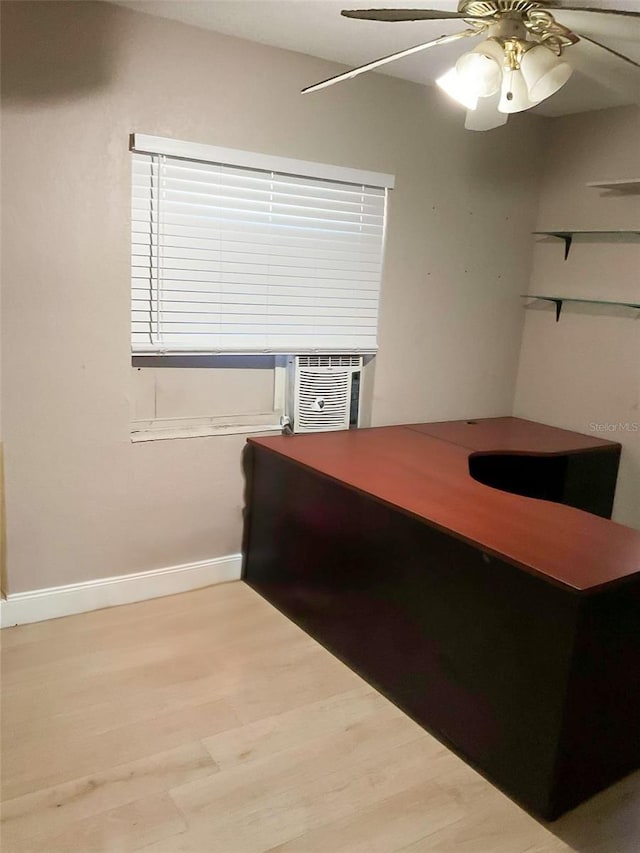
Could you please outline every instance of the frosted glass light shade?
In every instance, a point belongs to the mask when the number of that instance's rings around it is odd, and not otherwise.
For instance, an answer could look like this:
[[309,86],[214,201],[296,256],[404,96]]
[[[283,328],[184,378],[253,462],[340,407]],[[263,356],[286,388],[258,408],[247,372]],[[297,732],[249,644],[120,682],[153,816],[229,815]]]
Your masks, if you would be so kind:
[[478,102],[478,108],[474,111],[468,111],[465,120],[465,127],[467,130],[480,131],[487,131],[506,124],[508,120],[508,115],[498,111],[498,105],[500,98],[500,92],[497,92],[493,95],[486,98],[480,98]]
[[549,49],[543,45],[538,45],[526,51],[520,63],[522,74],[528,87],[530,98],[535,104],[551,96],[567,82],[572,73],[572,68],[568,63],[560,59]]
[[456,65],[460,81],[467,91],[481,98],[490,96],[496,93],[500,88],[502,76],[502,67],[504,59],[504,51],[500,44],[492,40],[487,40],[479,45],[473,50],[461,56]]
[[449,96],[468,109],[475,110],[477,107],[478,97],[467,89],[461,80],[456,68],[452,68],[447,72],[436,80],[436,84]]
[[512,70],[506,69],[503,75],[501,94],[498,110],[503,113],[509,114],[522,111],[534,106],[534,102],[530,101],[528,88],[521,70]]

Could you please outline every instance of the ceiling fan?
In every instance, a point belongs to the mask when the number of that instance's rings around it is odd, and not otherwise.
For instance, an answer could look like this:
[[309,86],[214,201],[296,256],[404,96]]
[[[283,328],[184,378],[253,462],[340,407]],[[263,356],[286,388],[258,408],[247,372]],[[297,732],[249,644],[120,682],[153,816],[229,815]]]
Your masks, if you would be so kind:
[[554,14],[565,12],[583,12],[618,15],[640,18],[640,12],[636,12],[576,6],[560,6],[556,0],[460,0],[457,12],[413,9],[384,9],[344,10],[340,13],[347,18],[385,22],[398,22],[436,20],[462,20],[468,28],[456,33],[442,36],[370,62],[302,89],[303,94],[314,92],[429,48],[463,39],[485,36],[483,41],[458,59],[456,65],[435,81],[440,88],[468,110],[464,127],[473,130],[488,130],[506,123],[509,115],[535,106],[558,91],[568,80],[572,72],[571,65],[562,58],[564,50],[584,40],[640,69],[640,63],[587,36],[572,31],[557,21]]

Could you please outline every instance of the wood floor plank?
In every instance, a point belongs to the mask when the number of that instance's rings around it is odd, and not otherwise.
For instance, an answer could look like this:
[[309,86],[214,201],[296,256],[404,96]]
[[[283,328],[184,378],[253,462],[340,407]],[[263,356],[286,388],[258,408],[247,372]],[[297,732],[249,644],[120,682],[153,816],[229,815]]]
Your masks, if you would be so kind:
[[[111,767],[146,757],[197,741],[203,737],[237,726],[237,716],[223,699],[195,706],[188,706],[179,710],[155,715],[132,724],[118,725],[118,708],[112,708],[112,727],[98,734],[94,733],[87,736],[66,730],[61,734],[19,739],[10,744],[3,751],[3,789],[3,799],[13,798],[37,789],[48,788],[86,775],[99,773]],[[29,760],[35,753],[40,757],[37,763]]]
[[341,734],[315,739],[306,745],[218,773],[219,784],[210,779],[211,784],[187,784],[171,790],[171,795],[188,822],[191,831],[200,829],[202,839],[211,832],[216,839],[210,842],[211,853],[233,849],[266,849],[299,836],[323,824],[357,812],[366,804],[380,801],[438,773],[441,762],[451,757],[438,742],[423,735],[414,722],[398,716],[395,710],[383,711],[352,725]]
[[[315,739],[340,734],[355,724],[388,708],[387,701],[367,685],[345,692],[244,725],[224,731],[214,736],[205,738],[203,743],[221,770],[230,769],[249,762],[268,758],[283,752],[305,747]],[[403,713],[396,709],[395,713],[400,717]]]
[[330,850],[340,850],[367,853],[386,853],[401,845],[408,845],[439,829],[450,825],[461,818],[464,813],[464,807],[453,799],[431,780],[402,791],[379,802],[369,803],[357,812],[339,820],[323,824],[317,828],[272,848],[268,853],[325,853]]
[[[229,614],[225,622],[218,620],[207,625],[202,618],[194,623],[194,615],[182,614],[175,618],[166,620],[165,633],[159,633],[152,620],[144,620],[145,628],[129,626],[126,630],[122,628],[104,645],[105,633],[67,637],[65,642],[48,642],[43,650],[38,642],[7,649],[3,644],[2,655],[5,689],[28,684],[37,685],[40,679],[50,680],[64,678],[71,667],[83,667],[85,675],[117,673],[126,667],[127,659],[117,653],[136,646],[136,663],[140,666],[152,665],[178,653],[185,657],[192,648],[202,648],[203,635],[212,642],[211,655],[220,659],[227,648],[245,644],[258,634],[266,638],[267,642],[272,643],[292,638],[292,625],[285,623],[273,623],[272,613],[252,611],[239,615],[234,621],[236,631],[232,634],[227,630],[233,614]],[[191,660],[194,666],[203,665],[202,657]],[[176,637],[180,643],[176,649]]]
[[555,853],[559,851],[571,849],[555,838],[553,834],[524,813],[519,815],[511,809],[510,806],[492,809],[481,815],[477,814],[465,817],[434,833],[429,834],[412,844],[396,849],[398,853],[469,853],[540,853]]
[[112,725],[113,708],[116,704],[123,722],[134,722],[150,715],[156,707],[160,710],[177,709],[189,704],[200,704],[230,694],[237,683],[242,684],[245,672],[258,672],[272,665],[290,666],[320,658],[318,649],[308,645],[293,644],[287,636],[260,640],[260,634],[220,654],[208,653],[208,644],[216,640],[203,633],[196,644],[186,649],[181,639],[175,639],[172,650],[153,662],[141,659],[134,646],[112,653],[114,660],[101,670],[93,669],[89,675],[83,661],[67,666],[63,676],[50,673],[38,675],[34,680],[22,685],[3,689],[2,704],[4,725],[16,736],[59,731],[67,724],[80,726],[88,733],[99,732]]
[[[374,805],[416,784],[416,780],[437,774],[439,761],[445,755],[434,756],[432,745],[420,740],[411,740],[397,747],[392,739],[387,750],[379,741],[377,750],[362,748],[360,761],[345,754],[342,765],[334,748],[328,749],[324,765],[319,750],[305,760],[298,755],[282,755],[264,762],[257,761],[244,767],[220,773],[221,784],[218,790],[188,785],[170,793],[188,822],[189,830],[182,836],[175,850],[185,853],[258,853],[289,841],[296,850],[296,840],[324,825],[359,812],[367,805]],[[164,841],[144,849],[149,853],[172,853],[172,846]],[[368,836],[350,841],[367,851]],[[460,816],[460,807],[453,802],[454,813],[449,819]],[[340,768],[326,772],[329,766]],[[245,779],[250,770],[253,778]]]
[[216,773],[218,769],[209,754],[198,741],[169,751],[159,752],[150,757],[112,767],[105,771],[89,775],[58,786],[44,789],[4,802],[2,806],[2,842],[9,850],[37,839],[55,838],[70,824],[136,801],[154,793],[163,792],[182,783]]
[[463,853],[484,853],[489,850],[496,853],[528,853],[539,848],[539,853],[549,853],[566,849],[543,822],[537,820],[518,806],[498,789],[491,785],[476,771],[464,762],[460,761],[456,763],[448,762],[442,769],[435,781],[438,787],[463,808],[464,812],[460,819],[450,826],[435,833],[430,832],[406,848],[407,853],[417,853],[422,849],[432,849],[441,853],[459,850]]
[[105,850],[111,853],[124,853],[161,840],[168,840],[185,831],[187,825],[167,793],[159,793],[69,824],[57,835],[45,831],[34,837],[23,839],[12,845],[11,853],[85,853],[100,853]]

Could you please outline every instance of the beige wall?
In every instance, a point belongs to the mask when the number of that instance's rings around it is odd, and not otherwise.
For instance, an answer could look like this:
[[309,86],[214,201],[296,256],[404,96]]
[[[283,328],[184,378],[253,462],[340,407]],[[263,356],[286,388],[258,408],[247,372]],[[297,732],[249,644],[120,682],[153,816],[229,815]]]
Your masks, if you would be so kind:
[[[640,313],[634,310],[565,304],[560,321],[556,325],[552,312],[539,304],[526,312],[514,414],[622,442],[623,452],[613,517],[622,523],[640,528]],[[640,178],[640,110],[633,106],[557,118],[552,121],[541,189],[538,223],[539,230],[572,228],[593,229],[639,228],[640,222],[640,195],[610,195],[584,185],[589,182],[621,178]],[[593,242],[574,244],[568,260],[564,262],[561,244],[556,241],[540,241],[536,246],[529,293],[640,302],[640,244]],[[612,425],[610,431],[596,432],[592,425]],[[635,432],[617,428],[619,424],[637,425]]]
[[105,4],[19,2],[3,7],[4,373],[9,585],[12,592],[149,569],[237,552],[240,548],[243,435],[130,444],[129,429],[137,389],[129,351],[129,133],[135,131],[385,172],[397,175],[391,202],[373,410],[375,424],[510,413],[523,315],[518,297],[528,280],[534,216],[536,156],[545,121],[531,116],[517,116],[504,128],[486,135],[464,132],[460,111],[443,103],[438,92],[377,74],[315,96],[299,97],[300,86],[335,73],[337,66],[305,56],[233,39]]

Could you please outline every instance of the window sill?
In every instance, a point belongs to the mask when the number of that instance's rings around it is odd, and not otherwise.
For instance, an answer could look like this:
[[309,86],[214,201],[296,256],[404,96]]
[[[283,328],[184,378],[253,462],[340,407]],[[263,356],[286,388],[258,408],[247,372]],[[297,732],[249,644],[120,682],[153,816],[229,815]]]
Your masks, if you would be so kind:
[[132,443],[137,443],[150,441],[207,437],[225,435],[257,434],[269,432],[280,433],[283,427],[278,423],[280,412],[272,412],[252,415],[242,415],[219,417],[159,419],[141,420],[131,422],[130,438]]

